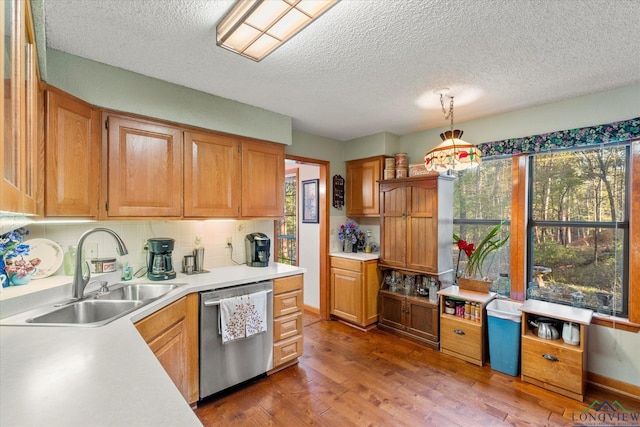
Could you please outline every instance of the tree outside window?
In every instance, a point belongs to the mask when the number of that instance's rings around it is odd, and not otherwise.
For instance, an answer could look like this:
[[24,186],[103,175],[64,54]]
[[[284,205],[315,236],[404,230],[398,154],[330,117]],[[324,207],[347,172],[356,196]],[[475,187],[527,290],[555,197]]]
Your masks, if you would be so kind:
[[276,262],[291,265],[298,265],[298,259],[297,238],[298,234],[297,227],[298,220],[297,216],[298,206],[298,184],[297,169],[285,172],[285,210],[283,219],[275,221],[276,251],[275,249]]
[[529,258],[529,283],[527,287],[527,297],[571,305],[588,307],[606,314],[626,315],[628,311],[627,300],[628,285],[626,260],[628,259],[628,214],[627,175],[629,151],[627,146],[613,147],[535,155],[530,157]]
[[[511,203],[511,175],[512,161],[510,157],[503,159],[492,159],[484,161],[479,167],[458,172],[454,185],[454,232],[464,240],[477,246],[486,235],[500,222],[505,221],[497,237],[502,239],[510,233]],[[510,246],[508,241],[504,246],[490,254],[484,263],[485,269],[484,273],[489,279],[494,280],[502,273],[510,273]],[[453,265],[456,267],[459,249],[455,244],[453,250]],[[459,267],[462,271],[466,258],[463,254]]]

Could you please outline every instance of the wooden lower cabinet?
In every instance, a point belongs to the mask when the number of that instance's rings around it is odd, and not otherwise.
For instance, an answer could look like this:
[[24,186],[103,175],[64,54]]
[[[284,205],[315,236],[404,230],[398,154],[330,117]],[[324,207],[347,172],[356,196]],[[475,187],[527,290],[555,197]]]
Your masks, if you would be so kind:
[[268,372],[270,374],[297,363],[297,360],[303,353],[303,274],[284,278],[274,279],[273,324],[273,369]]
[[377,265],[377,260],[362,261],[332,256],[331,263],[330,285],[331,301],[330,309],[331,315],[359,327],[366,328],[378,321],[378,308],[377,297],[380,280],[380,275]]
[[[521,325],[522,339],[521,370],[521,380],[583,402],[586,389],[587,371],[587,329],[593,314],[591,310],[572,307],[534,300],[527,300],[522,308],[523,315]],[[566,344],[562,338],[553,340],[540,338],[534,333],[530,321],[535,321],[541,317],[556,321],[559,332],[562,337],[562,325],[566,322],[570,322],[579,329],[579,343],[575,345]]]
[[191,405],[196,403],[199,395],[198,364],[198,293],[193,293],[174,302],[166,307],[136,323],[136,327],[164,368],[187,402]]
[[413,339],[430,347],[435,349],[439,349],[439,319],[438,304],[431,303],[428,299],[420,297],[408,296],[386,290],[380,290],[380,319],[377,328]]
[[[439,292],[440,300],[440,347],[442,352],[474,364],[482,366],[487,358],[488,353],[487,342],[487,328],[486,305],[495,297],[495,293],[462,290],[455,286],[443,289]],[[479,305],[479,319],[469,319],[446,313],[446,301],[449,299],[460,302],[468,302]]]

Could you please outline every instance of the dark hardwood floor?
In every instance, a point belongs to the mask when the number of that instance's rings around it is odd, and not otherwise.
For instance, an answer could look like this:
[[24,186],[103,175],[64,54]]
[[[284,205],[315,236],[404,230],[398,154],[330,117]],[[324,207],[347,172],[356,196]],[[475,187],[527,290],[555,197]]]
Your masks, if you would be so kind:
[[312,425],[338,427],[350,426],[566,426],[578,425],[572,418],[574,411],[585,409],[595,400],[612,402],[617,399],[627,410],[640,412],[640,401],[595,388],[589,388],[584,404],[521,382],[518,378],[491,370],[489,366],[479,367],[376,329],[363,332],[335,321],[319,321],[317,316],[305,314],[305,353],[297,365],[257,381],[243,388],[200,404],[195,413],[205,426],[295,426]]

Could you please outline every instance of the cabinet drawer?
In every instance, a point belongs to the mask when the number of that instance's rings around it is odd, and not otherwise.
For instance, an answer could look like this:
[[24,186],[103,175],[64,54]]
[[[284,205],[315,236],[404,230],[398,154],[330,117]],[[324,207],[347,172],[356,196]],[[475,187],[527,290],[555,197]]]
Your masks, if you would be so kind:
[[294,313],[298,311],[302,311],[303,307],[303,294],[301,289],[296,291],[288,292],[278,295],[274,296],[273,308],[273,312],[274,318],[281,316],[290,314]]
[[539,339],[525,336],[522,339],[522,375],[580,394],[582,394],[583,364],[583,350],[575,348],[570,348],[561,343],[557,344],[551,341],[547,343]]
[[331,268],[338,268],[357,272],[361,272],[363,263],[361,261],[349,259],[338,257],[331,257]]
[[273,351],[274,351],[273,358],[273,364],[274,368],[302,356],[303,352],[303,336],[299,335],[279,342],[274,344]]
[[303,314],[300,312],[274,319],[274,343],[300,334],[302,334],[303,329]]
[[276,295],[291,291],[298,290],[303,288],[303,275],[297,275],[295,276],[280,278],[274,280],[274,294]]
[[480,324],[472,324],[467,322],[442,316],[441,321],[441,347],[443,348],[468,357],[475,360],[481,361],[482,357],[482,345],[483,343],[482,328]]

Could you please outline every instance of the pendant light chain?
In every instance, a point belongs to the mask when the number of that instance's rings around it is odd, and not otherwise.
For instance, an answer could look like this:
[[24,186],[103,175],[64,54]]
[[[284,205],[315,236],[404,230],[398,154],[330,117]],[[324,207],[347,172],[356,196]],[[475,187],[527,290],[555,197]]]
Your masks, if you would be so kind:
[[440,97],[441,107],[442,111],[445,116],[445,120],[450,119],[450,129],[453,136],[454,125],[453,123],[454,121],[453,113],[454,107],[454,97],[450,95],[450,99],[449,112],[446,111],[444,105],[444,97],[442,93],[440,93]]

